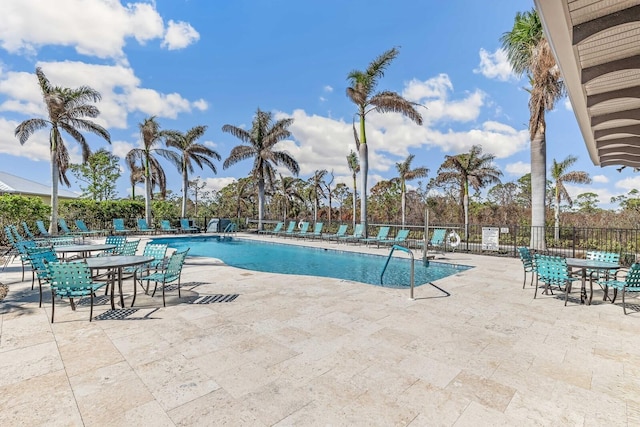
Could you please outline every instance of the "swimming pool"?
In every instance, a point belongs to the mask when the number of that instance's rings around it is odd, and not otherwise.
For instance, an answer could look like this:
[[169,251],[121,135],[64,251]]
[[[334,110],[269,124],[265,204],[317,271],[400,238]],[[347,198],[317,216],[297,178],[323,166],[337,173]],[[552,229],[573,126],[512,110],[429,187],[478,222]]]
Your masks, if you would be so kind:
[[[209,236],[190,236],[188,237],[162,238],[153,239],[153,243],[164,243],[179,250],[190,248],[189,255],[217,258],[234,267],[256,271],[289,274],[329,277],[366,283],[380,286],[380,275],[388,256],[365,254],[336,250],[241,239],[233,237]],[[415,261],[415,287],[467,270],[469,266],[447,264],[431,261],[428,267],[424,267],[420,259]],[[384,275],[384,287],[410,287],[410,258],[395,258],[391,260]]]

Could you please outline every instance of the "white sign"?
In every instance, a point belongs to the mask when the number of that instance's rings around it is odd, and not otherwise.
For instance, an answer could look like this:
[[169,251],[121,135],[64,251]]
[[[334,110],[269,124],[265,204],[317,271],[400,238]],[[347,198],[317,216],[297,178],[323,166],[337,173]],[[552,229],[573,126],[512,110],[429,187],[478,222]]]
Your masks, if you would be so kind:
[[495,227],[482,227],[482,250],[498,251],[499,247],[499,228]]

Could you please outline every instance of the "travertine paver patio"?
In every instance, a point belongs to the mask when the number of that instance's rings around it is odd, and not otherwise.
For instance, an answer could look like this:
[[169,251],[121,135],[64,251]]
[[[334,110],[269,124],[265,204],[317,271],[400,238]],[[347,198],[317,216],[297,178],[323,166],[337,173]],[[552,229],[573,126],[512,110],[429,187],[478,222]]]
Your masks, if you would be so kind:
[[[21,282],[18,262],[0,274],[0,281],[10,285],[10,294],[0,305],[0,425],[170,426],[175,425],[322,425],[411,426],[546,425],[640,425],[640,312],[624,317],[621,306],[602,302],[597,292],[592,306],[579,306],[574,299],[565,307],[562,300],[548,295],[533,299],[533,288],[521,289],[522,269],[519,260],[454,253],[445,255],[448,262],[472,265],[476,268],[436,282],[452,294],[447,298],[430,285],[416,288],[416,301],[409,300],[407,291],[324,278],[259,273],[228,267],[213,259],[189,258],[183,274],[184,299],[197,295],[240,294],[234,301],[202,305],[181,303],[173,290],[164,309],[159,297],[138,296],[137,311],[123,320],[88,320],[88,305],[72,312],[66,303],[57,304],[55,324],[49,324],[51,305],[47,291],[43,308],[38,308],[38,298],[29,281]],[[383,254],[389,250],[340,245],[340,249],[368,251]],[[287,240],[291,243],[336,247],[335,243]],[[101,303],[93,315],[107,311],[108,303]]]

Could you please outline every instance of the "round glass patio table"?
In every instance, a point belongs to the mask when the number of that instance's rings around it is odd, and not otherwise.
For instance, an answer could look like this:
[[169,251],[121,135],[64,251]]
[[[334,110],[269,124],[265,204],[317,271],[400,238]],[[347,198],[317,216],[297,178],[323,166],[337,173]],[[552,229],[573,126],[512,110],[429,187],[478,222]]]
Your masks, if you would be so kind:
[[[582,283],[581,288],[581,304],[585,302],[586,298],[586,284],[587,270],[616,270],[622,267],[617,263],[586,259],[578,258],[566,258],[567,266],[569,267],[581,269],[581,279]],[[590,305],[593,297],[593,281],[590,279],[590,293],[589,298],[586,305]]]
[[54,246],[54,252],[63,254],[70,253],[78,253],[80,258],[86,258],[90,256],[91,252],[95,252],[113,249],[117,246],[113,244],[75,244],[73,245],[64,245]]
[[[151,256],[143,256],[139,255],[127,256],[117,255],[113,256],[91,257],[84,260],[90,269],[105,269],[116,272],[117,276],[117,281],[120,299],[120,306],[124,308],[124,302],[122,288],[122,274],[124,268],[148,263],[154,260],[155,258]],[[114,293],[115,283],[112,283],[111,290],[111,305],[112,309],[115,309],[114,298]],[[136,284],[135,271],[134,274],[134,302],[137,288]]]

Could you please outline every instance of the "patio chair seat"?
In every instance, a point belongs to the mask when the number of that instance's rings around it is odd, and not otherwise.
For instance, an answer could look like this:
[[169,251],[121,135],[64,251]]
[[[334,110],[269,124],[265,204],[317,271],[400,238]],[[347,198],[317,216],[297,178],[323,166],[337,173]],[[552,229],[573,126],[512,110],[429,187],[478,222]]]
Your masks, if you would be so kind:
[[607,280],[600,282],[605,291],[605,298],[609,288],[613,288],[614,292],[614,297],[610,300],[614,304],[618,291],[622,291],[622,301],[623,311],[625,315],[627,314],[625,296],[628,293],[640,293],[640,263],[634,263],[627,272],[624,280],[620,280],[616,279],[612,280]]
[[[165,268],[161,271],[155,272],[141,278],[142,281],[147,281],[147,289],[150,282],[154,282],[154,289],[151,297],[155,296],[158,284],[161,284],[162,292],[163,306],[166,307],[165,293],[165,289],[168,284],[177,281],[178,291],[178,297],[181,298],[180,283],[181,272],[189,249],[182,251],[176,251],[171,255],[166,263]],[[132,302],[132,307],[135,300],[135,291],[134,293],[134,299]]]
[[174,233],[178,232],[178,229],[174,228],[172,228],[169,220],[161,220],[160,224],[161,226],[161,231],[169,233]]

